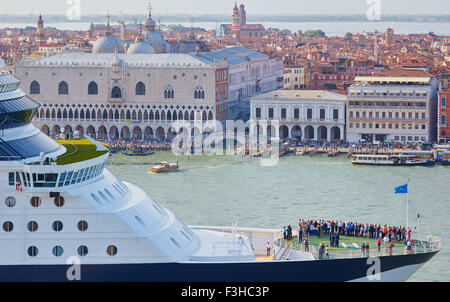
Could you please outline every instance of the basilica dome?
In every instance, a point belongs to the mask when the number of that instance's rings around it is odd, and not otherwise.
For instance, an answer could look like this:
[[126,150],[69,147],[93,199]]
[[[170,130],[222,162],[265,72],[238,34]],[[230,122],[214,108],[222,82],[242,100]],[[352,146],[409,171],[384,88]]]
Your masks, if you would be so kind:
[[148,43],[141,41],[137,41],[131,45],[130,46],[128,49],[127,53],[130,54],[155,54],[155,49]]
[[171,49],[170,44],[165,41],[162,33],[155,29],[156,25],[155,21],[153,20],[151,16],[151,11],[148,18],[145,22],[145,31],[143,37],[144,41],[151,45],[156,53],[167,53],[171,52]]
[[125,53],[125,48],[123,42],[118,38],[114,36],[110,33],[107,33],[106,36],[99,38],[94,44],[92,52],[95,53]]

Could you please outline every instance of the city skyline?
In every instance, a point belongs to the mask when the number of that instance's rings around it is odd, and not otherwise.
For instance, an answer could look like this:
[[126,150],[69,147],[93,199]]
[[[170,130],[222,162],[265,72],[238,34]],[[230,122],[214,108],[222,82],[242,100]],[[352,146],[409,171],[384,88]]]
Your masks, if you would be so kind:
[[[290,15],[301,15],[305,14],[320,15],[346,15],[359,14],[364,15],[372,4],[367,4],[366,0],[346,0],[344,5],[340,2],[329,0],[316,1],[312,2],[303,0],[304,1],[281,0],[275,5],[270,5],[269,1],[254,0],[236,1],[242,3],[255,15],[271,15],[275,14]],[[153,12],[157,15],[186,14],[221,14],[228,13],[230,6],[234,5],[235,1],[217,1],[213,4],[207,0],[194,0],[189,2],[178,0],[169,0],[161,1],[152,1]],[[41,14],[66,15],[69,6],[66,1],[54,0],[22,0],[15,2],[0,0],[1,14],[10,15]],[[439,15],[445,14],[445,7],[450,8],[446,0],[430,0],[430,5],[424,6],[422,1],[416,0],[398,0],[393,3],[385,0],[380,0],[381,8],[381,14],[390,15],[426,14]],[[148,0],[129,0],[126,5],[118,1],[98,0],[94,2],[88,2],[84,0],[80,0],[81,6],[81,14],[90,15],[104,14],[107,9],[113,14],[121,13],[128,14],[142,14],[147,12]]]

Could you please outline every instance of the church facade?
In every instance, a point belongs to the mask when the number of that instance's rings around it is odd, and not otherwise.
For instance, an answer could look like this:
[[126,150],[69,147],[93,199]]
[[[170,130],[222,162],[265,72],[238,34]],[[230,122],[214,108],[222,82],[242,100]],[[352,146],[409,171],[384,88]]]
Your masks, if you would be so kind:
[[232,24],[221,24],[217,31],[217,36],[227,36],[232,38],[235,40],[239,40],[243,39],[250,40],[254,40],[258,39],[262,37],[266,34],[266,30],[262,24],[247,24],[247,20],[246,15],[245,6],[242,4],[238,7],[236,2],[233,9],[232,18]]

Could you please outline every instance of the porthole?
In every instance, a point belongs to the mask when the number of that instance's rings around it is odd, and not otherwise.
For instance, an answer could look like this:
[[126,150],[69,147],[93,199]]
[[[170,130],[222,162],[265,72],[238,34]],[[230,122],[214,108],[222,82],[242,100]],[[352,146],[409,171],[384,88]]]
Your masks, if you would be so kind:
[[6,206],[10,208],[14,207],[16,204],[16,199],[14,197],[10,196],[6,198],[5,201]]
[[57,257],[59,257],[63,255],[64,251],[64,249],[60,246],[55,246],[52,250],[53,255]]
[[35,221],[30,221],[29,223],[28,221],[27,228],[30,232],[36,232],[38,228],[38,223]]
[[39,207],[41,204],[41,198],[36,196],[32,197],[30,200],[30,204],[34,207]]
[[86,246],[82,245],[83,246],[78,247],[77,251],[80,256],[86,256],[88,253],[88,248]]
[[117,253],[117,247],[113,245],[111,245],[107,247],[107,254],[111,256],[115,256]]
[[87,230],[88,228],[88,223],[86,221],[82,220],[83,221],[79,221],[77,224],[77,227],[79,231],[83,232]]
[[38,248],[35,246],[31,246],[29,247],[28,247],[27,251],[29,256],[33,257],[37,256],[38,252]]
[[65,201],[63,197],[56,197],[55,199],[54,197],[54,202],[55,206],[59,207],[63,207],[65,203]]
[[13,231],[14,226],[12,222],[11,221],[7,221],[3,223],[3,229],[5,232],[9,232]]
[[52,227],[55,232],[58,232],[62,230],[63,228],[63,223],[60,221],[55,221],[54,223],[53,221]]

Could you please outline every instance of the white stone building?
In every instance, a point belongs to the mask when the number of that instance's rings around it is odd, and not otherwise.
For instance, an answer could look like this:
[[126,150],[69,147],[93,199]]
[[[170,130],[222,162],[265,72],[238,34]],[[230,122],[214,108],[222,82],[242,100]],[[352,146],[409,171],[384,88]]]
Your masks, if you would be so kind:
[[[345,106],[346,96],[328,91],[314,90],[276,90],[251,98],[251,119],[257,121],[266,120],[269,125],[271,120],[279,120],[279,134],[280,138],[295,138],[301,140],[332,141],[333,142],[344,140],[345,120]],[[267,135],[271,136],[277,130],[268,125],[266,130]]]
[[366,141],[373,142],[379,141],[408,142],[425,142],[435,140],[437,111],[437,79],[430,74],[422,70],[414,70],[397,68],[372,76],[355,77],[355,84],[348,88],[347,120],[346,130],[348,142],[355,142]]
[[21,79],[21,89],[41,105],[33,123],[49,135],[56,135],[64,128],[67,134],[79,130],[98,138],[148,139],[154,137],[174,136],[175,132],[171,125],[174,120],[220,120],[225,117],[217,115],[218,105],[225,106],[227,99],[227,65],[223,62],[213,62],[187,54],[61,54],[30,62],[25,62],[16,66],[15,75]]
[[250,118],[250,98],[256,95],[281,88],[283,87],[283,63],[281,59],[277,58],[271,58],[264,54],[242,47],[229,47],[218,51],[210,52],[203,52],[197,55],[212,62],[226,61],[228,67],[229,77],[228,83],[229,85],[229,95],[228,99],[229,105],[228,111],[230,120],[235,120],[240,119],[245,121]]

